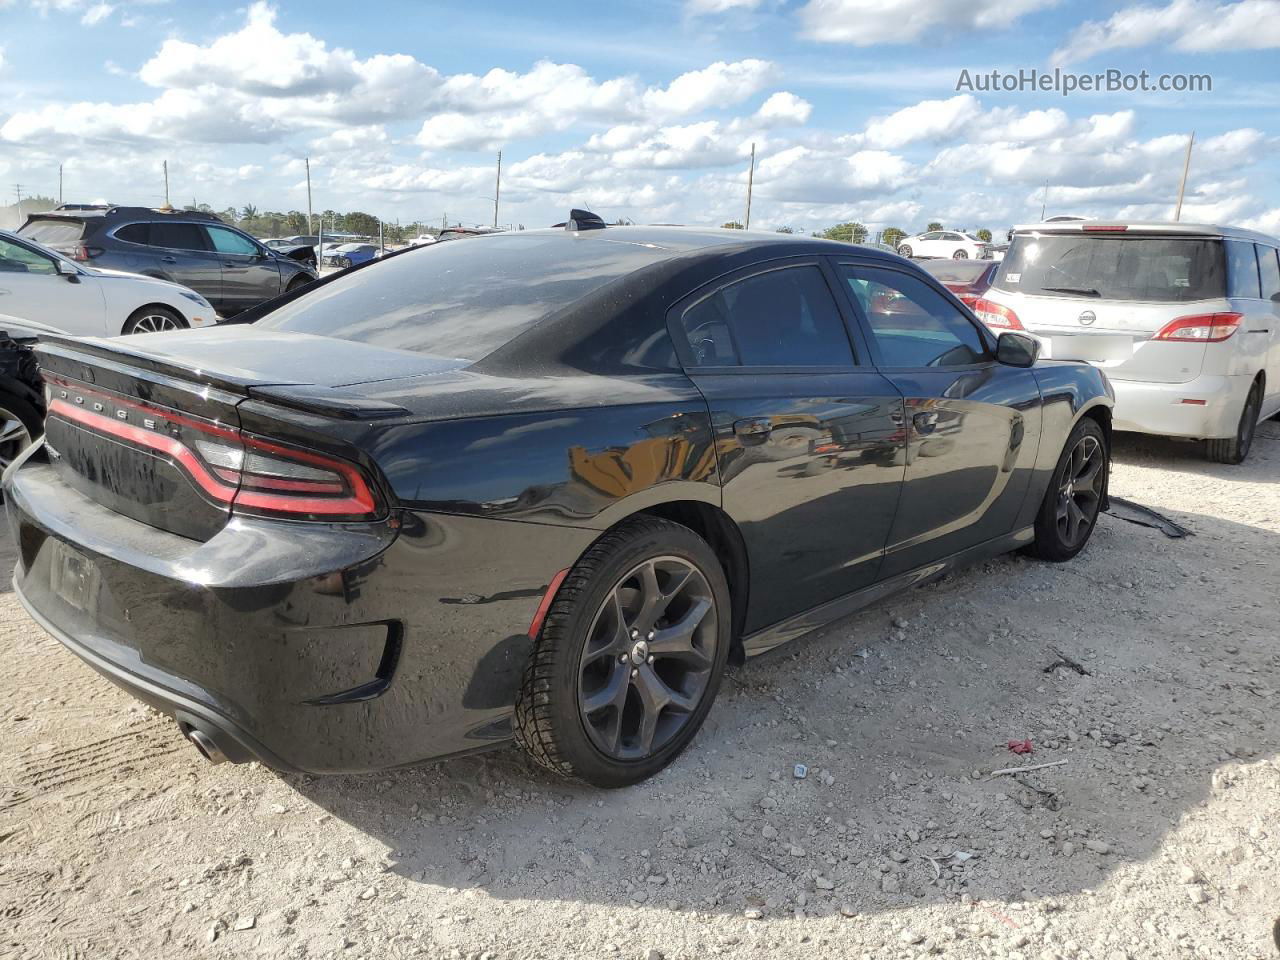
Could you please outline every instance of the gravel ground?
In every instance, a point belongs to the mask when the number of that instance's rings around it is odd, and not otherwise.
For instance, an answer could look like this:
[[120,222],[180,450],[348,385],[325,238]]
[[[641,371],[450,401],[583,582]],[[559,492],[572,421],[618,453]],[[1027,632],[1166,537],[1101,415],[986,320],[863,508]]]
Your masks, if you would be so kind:
[[[539,773],[513,749],[457,762],[360,777],[282,777],[258,766],[206,766],[169,723],[101,680],[33,625],[7,591],[0,602],[0,956],[74,958],[271,957],[407,958],[713,957],[1002,958],[1009,960],[1273,957],[1280,830],[1280,653],[1276,628],[1280,529],[1280,423],[1268,422],[1246,466],[1210,466],[1185,444],[1125,437],[1117,445],[1113,492],[1166,512],[1197,534],[1182,541],[1106,516],[1082,558],[1058,567],[1007,556],[888,601],[731,673],[706,728],[674,767],[636,789],[602,794]],[[1066,761],[1019,777],[989,775],[999,767]],[[1089,672],[1045,669],[1063,654]],[[1030,738],[1035,753],[1016,757],[1006,743]]]

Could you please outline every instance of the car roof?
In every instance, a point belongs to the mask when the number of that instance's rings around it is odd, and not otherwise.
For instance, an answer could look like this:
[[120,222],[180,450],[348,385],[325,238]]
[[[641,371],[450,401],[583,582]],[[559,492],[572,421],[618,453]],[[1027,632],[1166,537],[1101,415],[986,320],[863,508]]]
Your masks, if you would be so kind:
[[1018,225],[1013,228],[1015,233],[1069,234],[1084,233],[1107,235],[1138,234],[1240,239],[1276,245],[1277,241],[1275,237],[1253,230],[1225,225],[1174,221],[1109,221],[1087,220],[1083,221],[1058,221]]

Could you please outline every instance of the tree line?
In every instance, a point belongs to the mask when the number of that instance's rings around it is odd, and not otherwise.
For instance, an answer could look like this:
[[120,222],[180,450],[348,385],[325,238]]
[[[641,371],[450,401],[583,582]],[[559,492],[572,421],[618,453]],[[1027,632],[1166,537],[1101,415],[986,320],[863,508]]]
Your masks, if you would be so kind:
[[[853,244],[862,244],[867,242],[870,232],[864,224],[854,221],[840,223],[821,231],[814,231],[811,236]],[[907,232],[896,226],[890,226],[881,230],[875,241],[895,248],[908,236]],[[989,243],[992,239],[992,231],[983,227],[974,233],[978,240]],[[928,224],[924,232],[941,231],[947,229],[941,222],[933,221]],[[742,223],[736,220],[721,224],[724,229],[743,229]],[[777,228],[776,233],[793,234],[797,232],[793,227],[785,225]]]

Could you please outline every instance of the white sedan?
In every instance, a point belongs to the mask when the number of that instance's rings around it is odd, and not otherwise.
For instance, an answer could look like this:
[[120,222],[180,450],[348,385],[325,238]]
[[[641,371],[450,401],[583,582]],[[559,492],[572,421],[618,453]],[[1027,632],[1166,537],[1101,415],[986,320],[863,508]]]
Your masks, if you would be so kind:
[[7,231],[0,231],[0,313],[45,325],[75,336],[109,336],[214,325],[219,318],[205,297],[185,287],[170,282],[119,271],[85,267],[57,253]]
[[942,257],[958,259],[989,259],[991,255],[991,245],[965,233],[943,230],[929,232],[904,238],[897,247],[897,252],[903,257]]

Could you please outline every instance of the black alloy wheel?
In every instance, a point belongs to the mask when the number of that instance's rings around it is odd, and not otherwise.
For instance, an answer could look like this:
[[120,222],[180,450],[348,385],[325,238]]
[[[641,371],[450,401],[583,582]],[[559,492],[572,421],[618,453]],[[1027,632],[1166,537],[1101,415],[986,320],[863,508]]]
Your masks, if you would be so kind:
[[1031,554],[1042,559],[1058,562],[1073,558],[1085,547],[1095,527],[1106,495],[1110,460],[1105,434],[1096,420],[1084,417],[1075,427],[1069,437],[1042,503],[1035,525],[1035,542],[1027,549]]
[[564,578],[539,632],[517,698],[513,727],[516,739],[538,763],[559,774],[603,787],[624,787],[651,777],[678,756],[701,727],[718,691],[730,648],[729,589],[715,552],[691,529],[669,521],[646,517],[627,521],[599,538]]
[[623,576],[600,606],[585,639],[578,690],[579,713],[589,738],[604,755],[619,760],[641,760],[668,744],[690,720],[710,680],[717,642],[717,616],[712,592],[705,575],[690,562],[677,556],[647,559]]
[[1262,400],[1262,383],[1255,380],[1247,396],[1237,427],[1236,437],[1223,439],[1213,439],[1206,441],[1206,456],[1213,462],[1235,465],[1242,463],[1250,452],[1256,431]]

